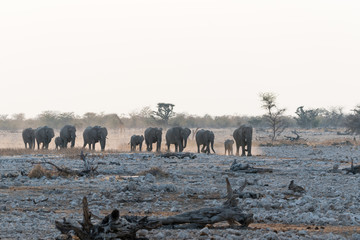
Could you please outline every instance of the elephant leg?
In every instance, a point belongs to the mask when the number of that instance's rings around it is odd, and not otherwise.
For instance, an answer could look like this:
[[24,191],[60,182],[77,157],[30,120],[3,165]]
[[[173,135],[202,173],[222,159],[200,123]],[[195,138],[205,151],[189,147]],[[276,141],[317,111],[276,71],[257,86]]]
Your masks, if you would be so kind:
[[159,141],[158,140],[157,145],[156,151],[159,152],[161,151],[161,145]]
[[247,150],[248,153],[247,156],[252,156],[251,151],[252,145],[251,141],[248,141]]
[[236,142],[236,156],[239,156],[239,152],[240,144],[237,140]]
[[245,149],[246,145],[245,142],[243,142],[241,143],[242,149],[242,155],[240,156],[246,156],[245,151],[246,151],[246,147]]
[[204,153],[208,150],[204,150],[206,146],[206,144],[203,144],[201,151],[203,153]]

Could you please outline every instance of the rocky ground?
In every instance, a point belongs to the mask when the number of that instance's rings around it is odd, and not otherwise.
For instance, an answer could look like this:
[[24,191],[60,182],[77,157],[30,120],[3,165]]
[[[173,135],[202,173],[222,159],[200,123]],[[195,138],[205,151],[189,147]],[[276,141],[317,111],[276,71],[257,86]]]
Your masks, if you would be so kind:
[[[155,154],[143,153],[91,153],[88,157],[92,164],[98,166],[98,175],[91,177],[66,177],[54,176],[50,178],[29,178],[27,175],[36,164],[45,160],[60,166],[82,170],[83,164],[79,157],[53,153],[45,154],[36,152],[26,155],[4,156],[0,157],[0,239],[55,239],[59,234],[54,225],[55,220],[61,221],[64,217],[74,222],[82,220],[82,208],[81,203],[83,196],[87,197],[90,209],[95,216],[102,217],[116,208],[120,210],[120,214],[158,216],[167,216],[204,207],[213,207],[221,205],[225,201],[226,191],[225,177],[228,177],[234,190],[240,187],[246,179],[249,183],[243,191],[257,193],[262,197],[255,199],[251,198],[239,199],[239,204],[245,213],[254,213],[254,222],[247,228],[231,227],[225,222],[202,229],[157,229],[149,231],[139,231],[139,235],[154,239],[360,239],[360,174],[348,174],[340,169],[350,166],[351,159],[357,164],[360,151],[356,146],[338,144],[334,146],[287,145],[266,147],[257,147],[255,156],[249,157],[197,154],[195,159],[163,158]],[[272,173],[247,173],[229,170],[235,158],[237,163],[248,164],[253,167],[274,169]],[[291,180],[305,188],[306,193],[297,193],[287,189]],[[43,168],[52,169],[51,165],[42,163]],[[152,174],[147,171],[157,166],[157,170]]]

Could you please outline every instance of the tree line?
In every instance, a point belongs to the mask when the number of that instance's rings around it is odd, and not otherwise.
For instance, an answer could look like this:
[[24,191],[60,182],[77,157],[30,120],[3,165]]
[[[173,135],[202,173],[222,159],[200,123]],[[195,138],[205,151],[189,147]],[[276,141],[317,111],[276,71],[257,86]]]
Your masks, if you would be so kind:
[[194,128],[226,128],[230,127],[235,128],[245,124],[249,124],[256,128],[271,128],[273,135],[273,141],[285,128],[292,127],[307,128],[307,129],[320,127],[325,128],[346,128],[349,133],[360,134],[360,105],[357,105],[350,114],[344,114],[342,107],[334,107],[329,109],[321,108],[310,108],[306,109],[305,106],[299,106],[295,112],[295,116],[286,115],[286,109],[278,107],[275,93],[259,93],[261,107],[266,112],[261,116],[248,116],[232,115],[212,116],[208,115],[200,116],[183,113],[175,113],[174,110],[175,105],[170,103],[158,103],[156,110],[152,110],[149,106],[145,107],[139,111],[133,112],[127,115],[109,114],[88,112],[82,115],[77,115],[73,112],[67,112],[45,111],[33,118],[26,118],[23,113],[8,115],[0,115],[0,130],[20,130],[29,127],[35,128],[39,126],[47,126],[58,129],[67,124],[73,125],[80,129],[89,126],[101,125],[110,129],[137,128],[144,128],[150,126],[162,126],[166,127],[183,126]]
[[[153,112],[148,106],[139,111],[130,113],[128,116],[113,114],[109,114],[88,112],[80,116],[72,112],[67,112],[45,111],[33,118],[25,118],[25,114],[15,114],[11,116],[5,115],[0,115],[0,130],[19,130],[28,127],[48,126],[55,129],[59,129],[67,124],[75,125],[79,129],[89,126],[99,125],[104,126],[110,129],[129,128],[144,128],[150,126],[186,126],[192,128],[225,128],[230,127],[235,128],[243,124],[249,124],[257,128],[264,128],[269,127],[269,115],[265,114],[262,116],[246,116],[234,115],[212,116],[209,115],[199,116],[183,113],[177,113],[167,120],[167,124],[163,119],[154,117]],[[302,106],[298,108],[296,117],[284,115],[279,116],[286,127],[314,128],[321,127],[335,128],[342,127],[346,127],[347,120],[351,120],[351,125],[358,123],[360,128],[360,105],[358,108],[356,114],[345,115],[340,108],[328,109],[306,109]]]

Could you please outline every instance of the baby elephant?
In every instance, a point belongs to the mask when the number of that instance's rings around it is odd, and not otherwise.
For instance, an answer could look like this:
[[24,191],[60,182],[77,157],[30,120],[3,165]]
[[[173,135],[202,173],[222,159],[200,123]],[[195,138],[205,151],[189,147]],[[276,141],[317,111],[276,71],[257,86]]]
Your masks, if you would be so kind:
[[226,139],[224,143],[225,151],[225,156],[227,151],[228,153],[228,155],[233,155],[233,148],[234,140],[228,139],[227,140]]
[[144,140],[144,136],[142,135],[133,135],[131,138],[130,142],[131,146],[131,151],[135,151],[136,150],[136,146],[139,145],[139,150],[141,153],[142,145],[142,144]]
[[56,137],[55,140],[56,149],[60,149],[64,147],[64,143],[62,139],[60,138],[62,137]]

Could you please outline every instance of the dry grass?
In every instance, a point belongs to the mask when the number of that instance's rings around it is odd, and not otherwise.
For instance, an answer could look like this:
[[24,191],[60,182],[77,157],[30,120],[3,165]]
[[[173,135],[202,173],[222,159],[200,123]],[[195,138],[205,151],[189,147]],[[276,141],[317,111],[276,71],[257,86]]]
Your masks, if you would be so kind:
[[166,172],[161,169],[162,168],[156,167],[152,167],[151,169],[140,172],[138,175],[142,175],[144,176],[149,173],[156,177],[157,178],[165,178],[169,177],[169,173]]
[[54,172],[44,168],[41,164],[36,164],[31,170],[28,175],[29,178],[40,178],[44,177],[44,176],[48,178],[52,178],[54,176]]

